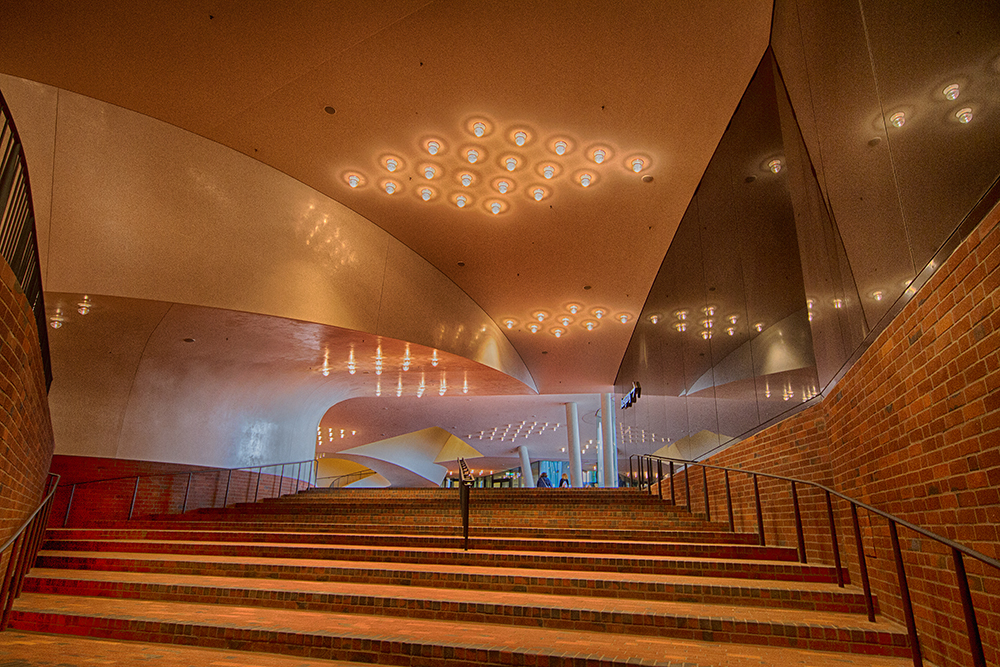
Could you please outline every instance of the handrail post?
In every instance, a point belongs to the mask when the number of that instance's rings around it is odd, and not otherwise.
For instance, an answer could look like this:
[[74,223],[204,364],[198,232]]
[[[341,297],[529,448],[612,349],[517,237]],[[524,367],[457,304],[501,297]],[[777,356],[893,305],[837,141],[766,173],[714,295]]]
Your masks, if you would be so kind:
[[675,491],[674,472],[674,462],[671,460],[669,463],[670,490],[671,504],[676,507]]
[[791,481],[791,492],[794,510],[799,560],[802,564],[807,564],[807,557],[801,515],[799,501],[795,481]]
[[686,499],[685,497],[686,506],[685,504],[686,511],[691,512],[690,486],[689,479],[689,465],[685,464],[684,469],[685,489]]
[[653,481],[652,459],[649,457],[646,458],[647,464],[647,471],[648,469],[647,479],[649,494],[652,495],[653,491],[652,487]]
[[75,493],[76,484],[72,484],[70,488],[71,488],[70,495],[67,506],[62,527],[66,527],[67,526],[71,508]]
[[226,488],[224,499],[223,508],[227,507],[232,475],[233,470],[231,468],[228,473]]
[[707,475],[707,469],[705,466],[701,466],[703,474],[703,486],[705,507],[706,521],[711,521],[710,504]]
[[970,591],[962,554],[957,548],[952,547],[952,552],[957,582],[966,622],[967,631],[973,662],[973,667],[987,667],[974,607]]
[[839,548],[836,531],[836,525],[832,505],[832,500],[829,491],[825,491],[826,499],[834,559],[837,577],[838,586],[844,588],[844,580],[841,563]]
[[735,533],[734,515],[732,501],[729,475],[729,471],[727,468],[724,472],[726,496],[727,508],[730,532]]
[[756,512],[759,540],[759,546],[766,546],[762,508],[761,503],[757,475],[751,473],[753,483],[755,499]]
[[140,477],[137,476],[134,489],[127,521],[128,520],[131,520],[133,515],[140,481]]
[[914,667],[922,667],[922,658],[908,586],[895,521],[889,520],[890,535],[897,572],[897,576],[903,610],[909,637],[912,656]]
[[473,483],[462,478],[459,485],[461,512],[462,516],[463,528],[464,550],[468,552],[469,544],[469,527],[470,519],[469,515],[470,495],[470,489]]
[[633,469],[633,457],[636,455],[629,455],[629,474],[630,486],[635,486],[635,479]]
[[664,500],[663,499],[663,495],[662,484],[663,479],[662,460],[657,458],[657,469],[658,485],[657,483],[658,491],[658,496],[660,501]]
[[866,560],[858,516],[857,507],[852,501],[851,506],[853,527],[858,554],[859,568],[862,581],[866,605],[868,619],[871,623],[875,621],[874,604],[872,596]]
[[261,467],[257,468],[258,473],[257,480],[255,488],[254,503],[256,503],[258,498],[259,489],[261,476]]
[[5,630],[9,619],[9,610],[12,606],[14,597],[12,587],[14,577],[16,569],[16,563],[20,558],[20,551],[23,547],[24,537],[23,531],[15,540],[14,544],[11,547],[7,570],[4,577],[2,590],[0,590],[0,605],[3,605],[0,615],[0,631]]
[[193,473],[189,471],[188,478],[184,500],[182,506],[182,514],[186,512],[189,496],[191,485]]
[[302,462],[299,462],[297,468],[295,480],[296,480],[295,485],[295,492],[297,493],[300,491],[301,475]]
[[285,471],[286,464],[282,464],[280,479],[279,483],[279,487],[278,498],[283,494],[283,485],[284,481]]

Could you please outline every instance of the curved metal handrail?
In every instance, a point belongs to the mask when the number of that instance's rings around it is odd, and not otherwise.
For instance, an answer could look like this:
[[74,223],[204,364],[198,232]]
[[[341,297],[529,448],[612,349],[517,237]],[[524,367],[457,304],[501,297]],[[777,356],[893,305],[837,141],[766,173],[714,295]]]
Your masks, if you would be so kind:
[[[663,462],[668,464],[671,500],[675,505],[674,488],[674,466],[679,463],[683,468],[686,489],[685,502],[688,510],[692,512],[688,471],[689,466],[699,466],[702,471],[706,520],[711,518],[707,473],[709,469],[723,471],[730,531],[735,533],[729,472],[747,474],[753,482],[759,543],[765,545],[763,514],[757,477],[779,480],[790,484],[795,520],[800,563],[806,563],[804,535],[796,485],[805,485],[819,489],[825,494],[835,568],[839,587],[844,585],[832,499],[836,497],[848,502],[851,508],[853,530],[858,553],[858,564],[862,581],[869,621],[875,621],[874,608],[858,514],[858,507],[885,519],[888,523],[900,592],[900,598],[909,637],[914,663],[917,667],[923,664],[898,533],[897,526],[902,526],[951,549],[957,585],[962,604],[974,667],[987,667],[963,559],[963,555],[973,558],[1000,571],[1000,561],[816,482],[767,473],[654,455],[633,454],[629,458],[629,479],[638,481],[641,488],[644,479],[651,495],[655,478],[658,494],[663,500]],[[638,480],[632,469],[634,457],[638,466]],[[653,462],[658,470],[654,475]]]
[[54,496],[60,479],[59,474],[49,473],[46,483],[47,492],[37,508],[21,526],[0,548],[0,557],[10,549],[10,554],[0,590],[0,608],[3,612],[0,616],[0,631],[7,629],[14,599],[20,596],[24,578],[33,565],[41,546]]

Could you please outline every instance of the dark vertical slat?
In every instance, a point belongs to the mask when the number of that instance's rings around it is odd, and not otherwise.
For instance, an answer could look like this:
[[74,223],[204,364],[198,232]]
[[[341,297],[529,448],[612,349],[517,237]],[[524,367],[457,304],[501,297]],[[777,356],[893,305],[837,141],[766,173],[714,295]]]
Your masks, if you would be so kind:
[[71,508],[75,492],[76,484],[72,484],[70,495],[65,514],[63,523],[63,527],[67,526]]
[[140,482],[140,478],[136,476],[136,480],[133,495],[131,501],[130,508],[128,516],[128,520],[131,520],[133,515]]
[[687,511],[690,512],[691,510],[690,493],[689,472],[689,465],[685,464],[684,470],[685,492],[686,496],[685,500],[686,504],[685,506]]
[[922,658],[907,580],[895,521],[889,520],[890,536],[893,550],[902,605],[910,643],[913,663],[915,667],[922,667]]
[[662,484],[663,479],[662,460],[657,459],[657,480],[658,496],[660,501],[664,500],[663,499],[663,495]]
[[844,587],[844,580],[836,528],[836,524],[832,506],[832,501],[830,491],[825,492],[832,546],[838,586]]
[[857,509],[855,504],[851,502],[852,520],[858,556],[860,574],[863,586],[865,600],[868,620],[871,622],[875,622],[874,602],[872,596],[867,566]]
[[757,524],[758,529],[759,541],[759,546],[766,546],[762,508],[761,504],[757,474],[751,474],[753,481],[755,500]]
[[674,476],[674,465],[673,461],[670,461],[669,464],[670,490],[671,504],[676,507],[675,489]]
[[965,617],[967,630],[966,634],[968,638],[973,661],[973,667],[987,667],[973,602],[970,591],[962,554],[957,548],[952,547],[952,552],[956,578]]
[[729,528],[731,533],[735,533],[735,526],[730,484],[729,471],[727,468],[724,472],[725,486]]
[[0,602],[3,606],[2,616],[0,614],[0,631],[5,630],[8,624],[10,609],[12,606],[14,597],[12,588],[17,566],[17,563],[20,559],[20,551],[23,546],[23,540],[24,536],[23,532],[16,539],[11,548],[8,562],[8,566],[4,577],[2,589],[0,589]]
[[807,563],[807,559],[802,522],[799,501],[795,481],[791,481],[791,489],[796,527],[797,541],[800,562],[804,564]]
[[710,500],[708,488],[707,469],[705,466],[701,466],[703,477],[703,486],[706,521],[711,521]]

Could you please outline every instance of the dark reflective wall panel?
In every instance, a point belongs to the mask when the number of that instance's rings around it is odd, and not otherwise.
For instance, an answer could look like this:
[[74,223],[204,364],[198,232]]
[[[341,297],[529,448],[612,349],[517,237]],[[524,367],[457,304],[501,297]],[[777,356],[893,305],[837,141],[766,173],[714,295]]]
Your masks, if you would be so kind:
[[795,410],[833,381],[956,228],[1000,174],[1000,122],[1000,10],[995,2],[914,2],[815,0],[776,0],[771,43],[704,176],[662,264],[619,371],[617,391],[624,393],[635,379],[643,384],[643,396],[637,407],[620,414],[623,450],[629,454],[659,451],[682,457],[698,457]]

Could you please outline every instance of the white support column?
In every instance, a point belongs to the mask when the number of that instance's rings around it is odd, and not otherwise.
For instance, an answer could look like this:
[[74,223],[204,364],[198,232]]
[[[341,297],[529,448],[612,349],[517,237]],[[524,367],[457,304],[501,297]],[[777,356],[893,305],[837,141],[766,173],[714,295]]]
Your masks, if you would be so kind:
[[615,467],[615,459],[617,458],[615,433],[614,432],[614,393],[604,393],[602,397],[602,410],[601,431],[603,436],[604,486],[610,488],[617,487],[617,478],[614,473]]
[[535,488],[535,481],[532,473],[530,460],[527,449],[524,445],[518,446],[518,452],[520,456],[522,475],[522,486],[526,488]]
[[578,406],[576,402],[566,403],[567,429],[570,470],[570,483],[573,488],[579,488],[583,486],[582,460],[582,455],[579,429]]
[[604,475],[603,441],[602,428],[602,417],[601,412],[598,412],[596,426],[596,465],[596,486],[603,489],[605,480]]

